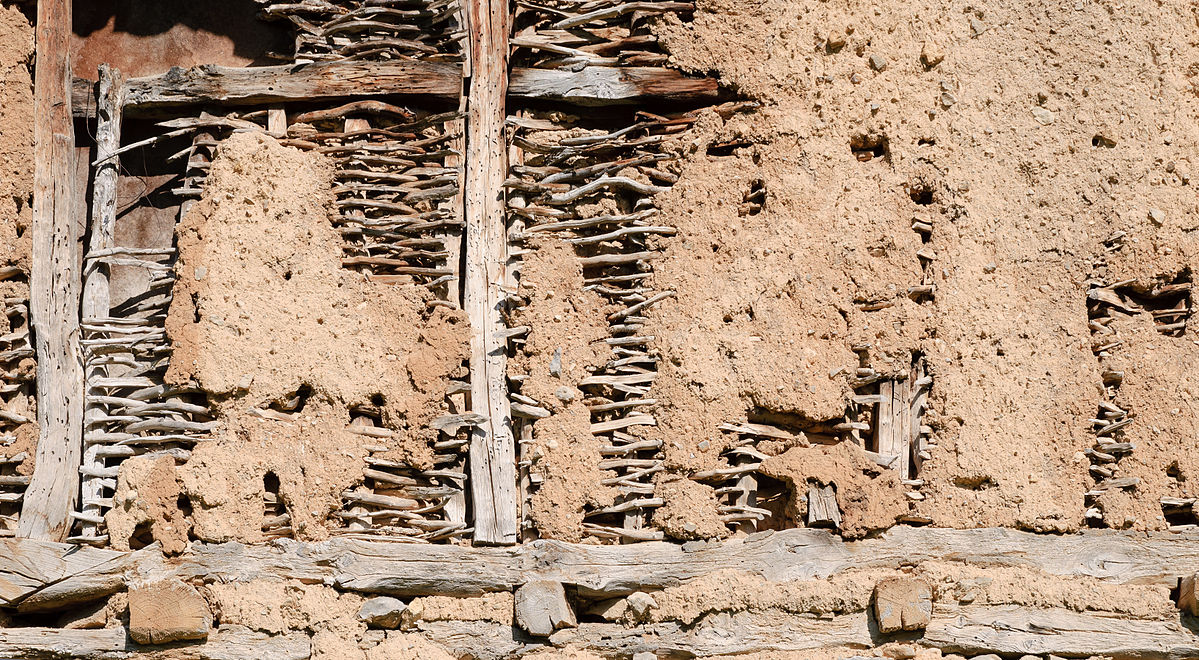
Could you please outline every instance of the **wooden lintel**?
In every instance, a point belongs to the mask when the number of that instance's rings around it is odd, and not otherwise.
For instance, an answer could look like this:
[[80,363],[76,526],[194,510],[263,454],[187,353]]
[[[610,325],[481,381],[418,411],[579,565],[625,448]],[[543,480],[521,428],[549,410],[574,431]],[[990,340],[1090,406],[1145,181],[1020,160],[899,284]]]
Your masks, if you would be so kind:
[[506,295],[501,289],[507,278],[507,232],[503,181],[507,175],[507,141],[505,135],[509,16],[507,3],[488,0],[467,0],[462,10],[469,32],[466,86],[467,129],[463,189],[466,238],[463,306],[471,323],[471,410],[487,420],[473,428],[469,450],[470,488],[473,505],[475,542],[483,544],[512,544],[518,541],[518,521],[515,443],[506,379],[507,345],[503,315]]
[[118,627],[86,630],[36,627],[0,628],[0,658],[55,658],[104,659],[129,658],[141,656],[159,658],[166,656],[202,660],[223,660],[231,658],[253,658],[257,660],[307,660],[311,655],[311,641],[307,634],[302,632],[279,635],[270,635],[252,631],[240,626],[223,626],[203,643],[185,642],[165,645],[143,646],[130,640],[126,628]]
[[82,449],[83,377],[79,351],[79,320],[81,285],[79,272],[83,218],[77,216],[76,159],[71,102],[70,36],[72,8],[70,0],[39,0],[36,30],[36,53],[34,133],[34,186],[32,216],[31,319],[35,335],[39,435],[34,473],[25,494],[17,533],[23,537],[54,540],[65,540],[70,528],[70,514],[78,498]]
[[[462,68],[458,64],[402,60],[381,62],[336,62],[264,67],[234,68],[207,65],[184,70],[177,68],[160,75],[136,78],[127,81],[125,115],[131,117],[160,115],[178,108],[201,105],[237,106],[374,97],[392,95],[427,97],[443,101],[456,101],[461,91]],[[680,103],[712,103],[721,97],[717,81],[713,78],[691,77],[672,69],[649,67],[590,67],[579,72],[544,69],[512,68],[507,96],[515,99],[556,101],[588,106],[627,104],[655,99]],[[75,117],[95,117],[95,82],[75,78],[72,90]]]
[[341,540],[261,546],[195,543],[178,558],[165,558],[155,545],[130,553],[23,539],[0,539],[0,605],[27,611],[46,611],[67,608],[123,590],[128,576],[207,581],[291,580],[329,584],[344,591],[401,596],[434,595],[464,596],[511,590],[532,579],[555,580],[590,598],[612,597],[677,585],[732,566],[775,582],[802,579],[823,579],[852,569],[893,568],[933,560],[984,566],[1020,566],[1063,577],[1084,576],[1117,583],[1155,584],[1176,587],[1180,577],[1199,571],[1199,533],[1138,533],[1100,530],[1069,536],[1043,535],[998,528],[963,530],[897,527],[877,537],[849,543],[824,530],[804,529],[760,533],[731,541],[680,545],[659,542],[606,546],[539,540],[511,548],[480,548]]

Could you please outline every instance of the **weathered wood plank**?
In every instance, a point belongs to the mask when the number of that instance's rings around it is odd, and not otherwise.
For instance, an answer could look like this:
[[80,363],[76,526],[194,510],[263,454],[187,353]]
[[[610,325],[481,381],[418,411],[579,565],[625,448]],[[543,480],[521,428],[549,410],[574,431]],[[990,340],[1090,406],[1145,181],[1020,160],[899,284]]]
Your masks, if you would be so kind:
[[254,632],[239,626],[223,626],[205,642],[147,646],[138,645],[129,638],[125,628],[111,628],[84,630],[33,627],[0,629],[0,658],[18,658],[23,660],[38,658],[72,658],[114,660],[140,657],[163,657],[164,651],[172,657],[200,660],[231,660],[249,658],[257,660],[307,660],[311,654],[311,643],[306,633],[297,633],[275,636]]
[[[95,155],[98,162],[93,175],[93,195],[88,252],[95,253],[113,248],[120,158],[114,154],[120,147],[123,99],[123,79],[119,71],[106,64],[101,64],[98,71],[99,87],[97,98],[96,151]],[[109,266],[105,263],[97,263],[91,271],[86,270],[81,305],[81,314],[83,319],[106,318],[110,315]],[[89,516],[101,516],[102,480],[93,473],[82,477],[81,512]],[[103,466],[103,459],[98,455],[101,445],[95,444],[84,450],[83,465],[98,469]],[[85,383],[109,375],[106,365],[92,365],[85,372]],[[96,404],[85,405],[84,416],[85,423],[104,414],[103,408]],[[81,535],[94,538],[99,535],[97,524],[84,518]],[[103,394],[99,390],[88,394]]]
[[508,44],[508,3],[485,0],[470,0],[462,6],[469,33],[469,83],[467,89],[467,131],[463,193],[466,224],[466,263],[464,281],[464,308],[471,322],[471,410],[487,418],[485,422],[473,428],[469,452],[470,480],[474,514],[474,541],[486,544],[511,544],[517,542],[518,522],[515,445],[506,380],[506,343],[502,313],[505,296],[500,288],[506,279],[507,247],[503,183],[508,169],[505,133]]
[[516,68],[511,71],[509,94],[515,98],[559,101],[586,106],[595,106],[636,103],[650,99],[681,103],[712,103],[720,98],[718,82],[711,78],[694,78],[672,69],[648,67],[598,67],[588,67],[578,72],[568,70]]
[[0,605],[8,606],[49,585],[70,576],[80,574],[113,560],[126,558],[130,553],[28,539],[0,539]]
[[99,551],[85,562],[65,565],[76,546],[15,539],[0,541],[0,584],[8,604],[30,611],[63,608],[123,589],[127,574],[158,579],[174,576],[187,581],[233,581],[294,579],[310,583],[326,583],[347,591],[403,596],[442,594],[463,596],[511,590],[531,579],[557,580],[588,597],[607,597],[674,586],[722,569],[743,570],[776,582],[809,578],[823,579],[853,568],[890,568],[932,560],[960,562],[980,566],[1023,566],[1059,576],[1088,576],[1113,582],[1176,586],[1180,577],[1199,571],[1199,533],[1161,534],[1097,531],[1069,536],[1040,535],[996,528],[964,530],[900,527],[873,538],[849,543],[824,530],[804,529],[760,533],[747,538],[686,547],[660,542],[621,546],[596,546],[540,540],[509,548],[476,548],[338,540],[315,543],[283,542],[271,547],[196,543],[182,557],[165,559],[155,546],[130,553]]
[[1125,616],[1082,613],[1060,609],[1036,609],[1011,606],[973,606],[936,611],[922,641],[943,651],[969,654],[990,653],[1018,655],[1034,655],[1103,656],[1115,658],[1158,658],[1169,660],[1199,657],[1199,638],[1177,621],[1158,621],[1131,619]]
[[74,187],[76,162],[71,101],[72,74],[70,64],[71,4],[69,0],[39,0],[36,31],[35,115],[34,138],[33,259],[31,270],[31,319],[35,334],[39,436],[34,473],[24,497],[17,533],[22,537],[63,540],[69,532],[70,514],[78,498],[80,461],[82,452],[83,375],[79,357],[78,333],[81,281],[78,273],[83,219],[74,215],[78,192]]
[[267,105],[292,101],[318,101],[391,95],[416,95],[445,100],[456,100],[460,90],[461,70],[457,65],[432,62],[396,60],[387,62],[346,62],[243,68],[204,65],[188,69],[174,68],[161,75],[129,79],[126,84],[126,115],[135,116],[159,110],[201,104],[244,105]]
[[[1172,660],[1198,657],[1199,638],[1177,622],[1132,619],[1054,609],[980,606],[936,613],[926,634],[914,643],[964,654],[998,653],[1012,657],[1027,655],[1093,656]],[[763,652],[802,651],[834,647],[868,649],[887,640],[873,633],[867,614],[862,612],[826,618],[777,612],[714,613],[690,628],[667,622],[632,627],[608,623],[580,623],[578,627],[553,633],[548,642],[554,646],[566,646],[603,655],[649,653],[656,656],[707,657]],[[537,649],[535,640],[515,635],[510,626],[482,622],[417,622],[419,631],[459,655],[489,660],[520,657]]]
[[[202,104],[260,105],[290,101],[318,101],[393,95],[425,96],[448,101],[458,98],[463,69],[457,64],[403,60],[380,62],[334,62],[266,67],[232,68],[209,65],[186,70],[177,68],[159,75],[128,80],[126,116],[133,117],[160,114],[165,110]],[[710,103],[721,98],[717,79],[692,77],[672,69],[649,67],[589,67],[580,72],[521,68],[511,68],[508,96],[519,99],[553,100],[588,106],[627,104],[653,99],[682,103]],[[95,117],[96,111],[92,81],[76,79],[72,90],[74,114],[80,117]]]

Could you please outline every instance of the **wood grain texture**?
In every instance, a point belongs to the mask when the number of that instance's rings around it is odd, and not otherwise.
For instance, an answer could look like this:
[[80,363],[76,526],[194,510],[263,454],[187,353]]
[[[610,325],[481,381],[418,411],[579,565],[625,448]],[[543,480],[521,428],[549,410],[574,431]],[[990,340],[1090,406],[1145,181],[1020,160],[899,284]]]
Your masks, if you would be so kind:
[[125,628],[112,628],[85,630],[74,630],[54,628],[14,628],[0,629],[0,658],[27,659],[56,658],[72,658],[106,660],[141,657],[166,657],[195,660],[307,660],[311,655],[311,643],[306,633],[297,633],[275,636],[254,632],[239,626],[223,626],[204,643],[179,643],[162,646],[143,646],[131,641]]
[[585,106],[630,104],[649,100],[696,104],[716,102],[721,97],[717,80],[710,78],[694,78],[672,69],[648,67],[603,67],[595,66],[577,72],[555,69],[514,68],[511,73],[509,94],[514,98],[558,101]]
[[69,512],[74,509],[79,493],[79,469],[82,453],[83,376],[79,350],[79,320],[81,285],[79,272],[83,218],[75,216],[78,192],[74,188],[76,165],[71,99],[72,80],[69,49],[71,22],[70,0],[39,0],[36,37],[33,216],[32,220],[31,315],[37,358],[37,412],[39,432],[35,469],[24,497],[18,528],[18,536],[54,540],[65,540],[70,528]]
[[[93,253],[112,248],[114,244],[113,234],[116,218],[117,188],[120,164],[119,156],[112,155],[120,148],[123,99],[123,79],[119,71],[102,64],[98,73],[99,81],[97,99],[96,147],[95,160],[100,161],[93,173],[93,197],[89,230],[88,252]],[[110,312],[109,265],[97,262],[92,270],[85,270],[81,309],[82,319],[108,318]],[[81,511],[87,517],[101,516],[102,511],[99,501],[103,496],[102,479],[96,475],[105,462],[98,454],[101,445],[97,444],[84,449],[83,465],[93,468],[92,473],[82,476]],[[108,375],[107,365],[93,365],[84,372],[85,384],[95,378],[102,378]],[[83,536],[93,538],[99,535],[99,525],[86,517],[81,524]],[[83,417],[85,423],[104,414],[104,409],[96,404],[88,405],[86,401]],[[98,390],[87,394],[103,394]]]
[[517,543],[518,521],[515,445],[506,378],[506,343],[502,313],[505,297],[501,287],[506,279],[507,239],[503,184],[508,170],[505,133],[508,47],[508,4],[486,0],[468,0],[462,7],[469,35],[465,171],[463,188],[466,229],[466,255],[463,305],[471,324],[471,411],[487,418],[473,429],[469,451],[470,483],[474,514],[474,542],[500,545]]
[[936,611],[922,641],[927,645],[939,647],[944,651],[970,654],[981,653],[1086,656],[1106,656],[1114,658],[1158,658],[1170,660],[1199,657],[1199,636],[1176,621],[1156,621],[1131,619],[1124,616],[1083,613],[1060,609],[1034,609],[1011,606],[975,606]]
[[416,95],[456,101],[460,90],[461,70],[457,65],[429,62],[398,60],[387,62],[346,62],[243,68],[203,65],[189,69],[173,68],[162,75],[129,79],[126,84],[126,115],[136,116],[164,109],[205,104],[234,105],[266,105],[298,100],[315,101],[395,95]]
[[[202,104],[233,105],[257,105],[291,101],[351,99],[391,94],[433,97],[450,101],[458,98],[463,71],[457,64],[401,60],[384,62],[334,62],[284,66],[232,68],[209,65],[186,70],[177,68],[160,75],[128,80],[127,117],[152,116],[171,109]],[[513,99],[557,101],[586,106],[631,104],[652,99],[680,103],[711,103],[722,98],[716,78],[691,77],[672,69],[649,67],[590,67],[578,72],[545,69],[511,68],[507,95]],[[72,85],[73,109],[77,117],[94,117],[96,113],[94,82],[76,78]]]
[[656,541],[626,546],[597,546],[540,540],[509,548],[472,548],[453,546],[398,544],[340,539],[317,543],[282,541],[270,547],[195,543],[182,557],[165,559],[155,546],[128,553],[94,550],[78,559],[76,546],[18,539],[0,540],[0,604],[28,611],[58,609],[123,590],[127,574],[160,580],[173,576],[188,581],[298,580],[309,583],[326,583],[345,591],[402,596],[441,594],[463,596],[511,590],[531,579],[556,580],[590,598],[627,595],[635,591],[662,589],[723,569],[747,571],[774,582],[810,578],[823,579],[854,568],[890,568],[932,560],[959,562],[979,566],[1023,566],[1062,577],[1087,576],[1116,583],[1176,585],[1180,577],[1199,571],[1199,533],[1155,534],[1097,531],[1070,536],[1041,535],[996,528],[965,530],[899,527],[871,539],[847,543],[824,530],[804,529],[762,533],[726,542],[680,546]]

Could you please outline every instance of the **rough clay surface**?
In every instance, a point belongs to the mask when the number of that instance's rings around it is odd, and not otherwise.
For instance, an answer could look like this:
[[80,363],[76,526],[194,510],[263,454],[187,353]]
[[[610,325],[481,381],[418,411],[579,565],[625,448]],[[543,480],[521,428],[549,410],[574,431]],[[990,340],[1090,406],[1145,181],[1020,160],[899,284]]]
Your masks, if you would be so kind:
[[779,455],[768,458],[762,464],[761,473],[787,483],[792,498],[789,507],[796,520],[806,521],[808,484],[834,487],[837,503],[842,513],[841,533],[847,538],[860,538],[873,531],[887,528],[894,524],[897,516],[907,511],[900,488],[899,479],[895,471],[881,467],[866,457],[861,448],[849,441],[830,446],[794,447]]
[[[0,277],[0,301],[11,298],[17,301],[27,301],[29,297],[28,281],[32,233],[30,229],[33,180],[33,94],[31,68],[34,47],[32,26],[18,7],[6,4],[0,7],[0,273],[9,268],[20,268],[20,275]],[[0,459],[24,453],[28,458],[13,466],[16,474],[27,475],[32,473],[38,433],[36,422],[14,426],[6,423],[0,434]],[[21,393],[0,396],[0,409],[32,420],[37,417],[34,398]],[[0,364],[0,370],[21,381],[33,381],[35,365],[34,359],[24,358],[16,362]],[[19,320],[0,313],[0,337],[21,329],[13,326]],[[0,339],[0,354],[11,347]]]
[[131,457],[122,463],[118,476],[113,508],[104,515],[112,547],[118,550],[129,550],[131,540],[140,525],[149,524],[153,540],[159,542],[164,553],[170,555],[178,554],[186,550],[191,523],[178,506],[181,490],[175,468],[175,460],[168,455],[157,458]]
[[[793,3],[782,0],[700,0],[693,24],[670,21],[659,29],[676,66],[713,75],[763,107],[725,121],[709,114],[693,133],[696,148],[683,165],[681,180],[663,200],[664,220],[680,229],[655,267],[657,287],[679,292],[649,315],[663,358],[653,395],[662,402],[656,413],[670,460],[690,468],[713,463],[723,445],[716,425],[753,415],[780,414],[799,424],[840,418],[848,400],[845,373],[858,365],[851,346],[870,342],[869,365],[884,374],[903,371],[916,350],[924,354],[935,379],[927,418],[938,445],[922,470],[924,500],[911,507],[943,526],[999,525],[1067,533],[1083,525],[1084,493],[1092,484],[1081,451],[1092,443],[1088,423],[1100,398],[1099,364],[1091,352],[1086,303],[1087,280],[1165,279],[1196,266],[1196,203],[1191,181],[1196,143],[1194,8],[1176,1],[1112,12],[1100,4],[1060,4],[1007,0],[986,4]],[[1192,494],[1194,481],[1167,480],[1165,470],[1176,459],[1183,474],[1195,472],[1194,451],[1177,452],[1194,431],[1186,371],[1194,329],[1175,340],[1143,332],[1141,346],[1121,349],[1129,381],[1120,394],[1141,418],[1128,432],[1141,436],[1125,470],[1144,479],[1126,513],[1138,527],[1161,527],[1157,496]],[[937,289],[931,302],[915,303],[905,293],[921,280],[923,260]],[[755,179],[767,190],[760,213],[738,212]],[[885,141],[886,155],[861,162],[850,148]],[[737,140],[749,143],[726,156],[708,156],[707,145]],[[928,244],[911,227],[915,218],[933,226]],[[1103,241],[1125,231],[1122,247],[1109,251]],[[862,312],[863,303],[887,303],[892,307]],[[1147,211],[1156,208],[1162,227],[1151,225]]]
[[933,603],[989,605],[1014,605],[1114,613],[1137,618],[1158,618],[1176,616],[1176,608],[1170,598],[1169,590],[1161,587],[1137,585],[1116,585],[1092,578],[1062,578],[1023,568],[983,567],[944,562],[927,562],[917,566],[911,574],[885,570],[854,570],[827,580],[799,580],[783,583],[771,583],[757,576],[732,569],[715,572],[683,585],[651,594],[659,607],[648,610],[650,620],[692,623],[713,612],[774,611],[827,616],[863,611],[869,607],[876,584],[885,579],[904,576],[921,578],[931,584]]
[[[442,412],[449,378],[458,374],[466,354],[466,325],[462,314],[439,308],[426,312],[425,293],[414,285],[376,284],[340,267],[341,242],[330,222],[332,168],[322,157],[285,147],[263,135],[239,134],[223,142],[211,169],[204,197],[179,225],[179,276],[166,328],[175,347],[167,382],[197,385],[212,396],[221,423],[215,441],[202,443],[179,470],[181,485],[193,504],[196,537],[210,541],[260,541],[266,480],[273,474],[297,539],[319,539],[327,535],[326,515],[340,506],[340,493],[361,479],[366,444],[385,444],[389,450],[379,456],[431,468],[433,431],[427,423]],[[346,431],[353,405],[373,408],[394,436],[386,439],[367,438]],[[295,409],[293,420],[264,419],[248,411],[273,405]]]
[[602,442],[590,433],[590,414],[577,384],[605,362],[610,352],[602,340],[609,336],[605,317],[616,309],[606,304],[596,292],[583,290],[583,274],[571,246],[554,238],[535,241],[535,250],[527,255],[522,264],[520,287],[529,304],[517,313],[511,325],[531,326],[526,344],[509,365],[513,372],[528,375],[521,392],[541,403],[552,415],[536,422],[531,453],[535,459],[531,471],[544,480],[530,502],[529,515],[541,537],[580,541],[584,512],[589,508],[601,508],[612,505],[616,490],[599,483],[610,474],[599,469]]

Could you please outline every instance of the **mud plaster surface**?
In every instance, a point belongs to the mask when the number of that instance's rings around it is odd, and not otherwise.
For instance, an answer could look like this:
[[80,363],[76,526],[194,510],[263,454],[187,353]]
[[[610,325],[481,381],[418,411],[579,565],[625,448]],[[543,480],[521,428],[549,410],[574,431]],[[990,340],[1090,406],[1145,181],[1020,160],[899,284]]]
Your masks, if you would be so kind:
[[[1177,609],[1170,597],[1169,589],[1160,586],[1116,585],[1092,578],[1062,578],[1025,568],[986,567],[944,562],[925,562],[906,575],[924,579],[932,588],[934,602],[950,604],[1007,605],[1114,613],[1136,618],[1161,619],[1176,616]],[[686,626],[714,612],[771,611],[828,616],[862,611],[869,607],[875,585],[882,579],[902,574],[891,570],[854,570],[827,580],[798,580],[779,584],[769,582],[757,576],[730,569],[715,572],[688,583],[651,594],[658,607],[648,610],[651,621],[679,621]]]
[[[374,283],[340,267],[341,243],[330,221],[332,168],[321,156],[284,147],[263,135],[238,134],[221,144],[201,199],[179,226],[178,278],[166,328],[175,349],[167,376],[169,384],[194,384],[211,395],[220,422],[213,441],[201,443],[178,472],[180,482],[194,509],[195,536],[207,541],[261,541],[265,475],[272,473],[298,539],[319,539],[327,535],[326,516],[340,506],[340,492],[361,480],[366,445],[385,445],[389,451],[376,454],[423,468],[432,467],[430,420],[443,412],[448,378],[460,375],[467,345],[465,320],[460,313],[426,306],[427,293],[414,285],[391,286]],[[372,409],[395,437],[369,439],[346,431],[354,405]],[[293,407],[298,394],[300,405],[292,422],[261,418],[247,412],[251,407]]]
[[[869,365],[884,373],[899,373],[919,350],[935,379],[927,417],[938,446],[922,471],[924,500],[913,507],[943,526],[1005,525],[1044,531],[1079,529],[1090,479],[1080,452],[1092,442],[1087,428],[1099,398],[1099,363],[1091,353],[1085,301],[1088,278],[1152,277],[1194,267],[1197,205],[1191,181],[1197,141],[1195,13],[1189,3],[1173,1],[1110,13],[1103,5],[1007,0],[985,4],[920,2],[899,4],[700,0],[693,24],[671,21],[659,30],[676,66],[717,75],[733,89],[762,103],[760,111],[723,121],[711,114],[694,130],[695,150],[684,162],[681,181],[660,201],[666,223],[680,228],[655,268],[655,285],[679,294],[649,313],[663,358],[654,388],[661,434],[683,446],[666,445],[668,461],[691,469],[714,465],[722,445],[716,425],[766,411],[801,421],[840,418],[849,393],[845,377],[828,374],[857,366],[851,345],[869,342]],[[1143,369],[1144,389],[1135,385],[1121,397],[1140,397],[1137,414],[1154,417],[1138,433],[1189,437],[1195,413],[1182,403],[1184,350],[1155,338],[1153,353],[1129,353],[1131,372]],[[1155,451],[1138,458],[1127,470],[1154,473],[1133,516],[1148,521],[1160,489],[1186,491],[1194,483],[1158,485],[1167,466]],[[920,249],[930,250],[935,299],[918,305],[904,295],[921,277]],[[860,163],[850,149],[858,136],[886,137],[887,156]],[[766,188],[765,207],[756,216],[737,212],[755,178]],[[707,145],[737,139],[751,143],[726,157],[706,155]],[[1108,253],[1103,242],[1120,230],[1128,235],[1123,247]],[[1150,382],[1174,393],[1170,401],[1149,401]],[[933,225],[930,243],[910,228],[913,218]],[[909,192],[918,186],[931,192],[931,204],[917,204]],[[858,303],[887,301],[894,306],[865,313]],[[1161,229],[1147,220],[1151,207],[1165,212]]]
[[533,241],[534,251],[526,255],[521,266],[520,293],[530,301],[514,315],[511,325],[529,325],[532,329],[523,348],[509,364],[513,372],[528,375],[520,392],[540,402],[552,415],[535,423],[531,453],[536,458],[530,470],[544,480],[530,502],[529,516],[541,537],[580,541],[584,512],[589,508],[611,506],[617,491],[599,482],[611,474],[598,469],[603,442],[590,433],[591,416],[577,384],[606,362],[611,352],[603,341],[609,334],[605,317],[617,309],[605,303],[597,292],[583,290],[583,274],[571,245],[552,237]]
[[[30,230],[33,181],[33,94],[31,69],[34,49],[33,28],[25,16],[16,6],[0,5],[0,270],[10,267],[21,268],[22,275],[0,280],[0,299],[12,298],[21,301],[29,300],[28,280],[32,234]],[[15,466],[16,474],[27,475],[32,474],[38,431],[35,422],[11,428],[2,434],[14,439],[9,442],[0,441],[0,458],[26,453],[29,457]],[[32,397],[16,394],[0,402],[0,408],[30,419],[36,419],[36,408]],[[27,358],[18,362],[2,365],[6,372],[22,380],[33,381],[35,361]],[[16,330],[13,324],[19,319],[0,314],[0,338]],[[0,341],[0,353],[10,347]]]

